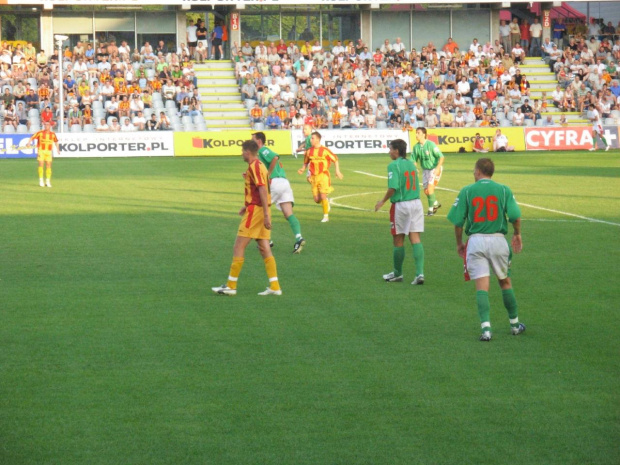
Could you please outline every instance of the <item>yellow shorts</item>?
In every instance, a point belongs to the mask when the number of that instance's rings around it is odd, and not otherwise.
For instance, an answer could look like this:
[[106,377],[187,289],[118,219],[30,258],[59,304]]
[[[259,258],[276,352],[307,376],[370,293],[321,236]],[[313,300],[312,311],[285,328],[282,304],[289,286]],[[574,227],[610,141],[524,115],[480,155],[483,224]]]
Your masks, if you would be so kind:
[[37,161],[42,162],[40,161],[47,162],[51,162],[53,157],[52,156],[52,152],[50,151],[38,151],[37,157]]
[[309,179],[312,188],[312,192],[315,197],[319,194],[330,194],[334,190],[331,184],[331,178],[329,172],[325,172],[317,175],[311,175]]
[[251,238],[254,239],[265,239],[269,240],[271,236],[271,231],[265,228],[264,221],[264,212],[262,206],[253,205],[249,205],[246,209],[238,231],[238,236]]

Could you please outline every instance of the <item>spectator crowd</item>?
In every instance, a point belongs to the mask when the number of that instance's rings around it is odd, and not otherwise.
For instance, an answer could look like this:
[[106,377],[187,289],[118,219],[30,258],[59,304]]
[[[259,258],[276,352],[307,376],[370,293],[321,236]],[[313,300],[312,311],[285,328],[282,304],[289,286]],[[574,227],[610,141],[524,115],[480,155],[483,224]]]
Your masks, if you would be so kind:
[[[482,44],[475,37],[469,44],[457,44],[451,37],[440,47],[430,42],[419,49],[407,50],[400,38],[387,40],[373,51],[360,39],[346,43],[339,41],[327,50],[321,42],[259,42],[254,48],[247,42],[233,45],[231,52],[241,93],[253,125],[270,129],[301,129],[305,123],[318,128],[354,128],[473,127],[563,123],[543,114],[551,103],[563,111],[583,111],[593,102],[605,118],[620,107],[617,63],[620,58],[620,30],[595,19],[590,25],[571,24],[570,34],[560,18],[552,27],[552,38],[541,41],[542,27],[536,17],[531,24],[514,18],[511,22],[501,21],[499,39]],[[94,44],[78,42],[61,53],[38,50],[30,43],[13,45],[3,41],[0,48],[0,115],[3,131],[16,130],[20,124],[31,131],[37,130],[45,120],[57,124],[60,114],[60,85],[63,92],[64,120],[71,131],[131,131],[183,129],[182,123],[192,122],[199,131],[205,128],[193,62],[207,59],[208,53],[192,41],[172,47],[163,41],[131,48],[126,41],[111,41]],[[520,68],[527,56],[540,56],[557,78],[559,85],[551,94],[532,95],[530,80]],[[217,42],[210,53],[219,59],[222,55]],[[198,36],[206,29],[200,21],[194,27]]]

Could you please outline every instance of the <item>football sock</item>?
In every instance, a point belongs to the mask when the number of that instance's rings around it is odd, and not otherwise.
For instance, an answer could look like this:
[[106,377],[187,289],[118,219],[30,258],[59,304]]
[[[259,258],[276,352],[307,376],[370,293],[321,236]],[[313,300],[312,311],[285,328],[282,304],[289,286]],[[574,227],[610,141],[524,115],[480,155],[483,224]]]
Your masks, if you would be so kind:
[[416,270],[416,276],[424,274],[424,248],[422,243],[415,243],[411,246],[413,246],[413,253],[415,262]]
[[244,261],[244,257],[233,257],[232,263],[230,268],[229,275],[227,282],[227,286],[231,289],[237,289],[237,283]]
[[476,297],[477,303],[479,316],[481,324],[482,331],[491,331],[490,320],[490,307],[489,296],[487,291],[476,291]]
[[403,264],[405,257],[405,248],[401,246],[402,247],[394,247],[393,250],[394,274],[397,277],[402,276],[402,270]]
[[48,181],[51,180],[52,171],[51,167],[48,167],[46,170],[46,178]]
[[264,259],[265,266],[268,278],[269,278],[269,286],[271,290],[280,290],[280,287],[277,275],[276,261],[274,255]]
[[43,179],[44,172],[44,168],[41,166],[39,166],[38,169],[39,178],[42,179]]
[[610,145],[607,142],[605,137],[604,136],[600,136],[600,138],[603,142],[606,145],[604,146]]
[[515,327],[518,326],[518,313],[517,302],[514,293],[513,289],[502,289],[502,296],[504,305],[507,310],[510,321],[511,326]]
[[428,196],[428,201],[429,209],[432,209],[434,205],[436,198],[434,193]]
[[321,202],[323,209],[324,216],[325,214],[326,216],[329,212],[329,200],[327,199],[322,199]]
[[295,216],[296,215],[292,215],[287,218],[287,220],[296,239],[299,239],[301,236],[301,231],[300,224],[298,220]]

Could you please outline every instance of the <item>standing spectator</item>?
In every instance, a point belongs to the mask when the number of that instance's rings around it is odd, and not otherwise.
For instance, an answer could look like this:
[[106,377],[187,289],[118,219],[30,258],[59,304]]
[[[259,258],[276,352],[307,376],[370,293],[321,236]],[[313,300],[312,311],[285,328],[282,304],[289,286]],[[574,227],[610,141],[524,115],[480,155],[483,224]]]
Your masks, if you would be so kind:
[[523,20],[523,21],[520,26],[520,43],[522,47],[524,50],[528,50],[530,46],[530,43],[531,35],[529,22],[527,20]]
[[[516,336],[524,332],[526,328],[524,324],[519,322],[517,304],[509,275],[511,251],[504,236],[507,232],[507,222],[512,223],[514,231],[511,243],[514,253],[520,253],[522,249],[520,209],[509,187],[491,181],[494,171],[494,164],[490,159],[482,158],[477,161],[474,170],[474,178],[476,182],[462,189],[448,215],[448,219],[455,227],[457,252],[466,264],[467,277],[475,280],[477,305],[481,328],[480,341],[490,342],[492,336],[490,319],[489,280],[491,268],[497,277],[502,293],[503,302],[508,314],[512,334]],[[466,235],[470,237],[467,244],[463,243],[462,237],[464,226]]]
[[186,29],[186,36],[187,44],[189,48],[189,56],[194,59],[194,54],[197,44],[198,40],[197,33],[197,26],[195,25],[193,20],[189,20],[189,24]]
[[539,20],[536,16],[533,21],[529,28],[530,36],[530,45],[529,56],[539,56],[540,52],[541,41],[542,33],[542,26],[539,22]]
[[212,33],[211,42],[212,40],[211,55],[211,60],[215,60],[224,59],[224,53],[222,45],[223,43],[223,37],[224,31],[219,21],[218,21]]
[[566,31],[566,26],[563,22],[562,17],[558,17],[555,23],[553,28],[552,41],[557,45],[559,50],[563,50],[564,35]]
[[505,20],[501,20],[499,29],[501,44],[505,52],[506,52],[512,49],[510,41],[511,29]]
[[521,36],[520,38],[520,28],[517,17],[514,17],[511,22],[509,26],[510,26],[510,49],[506,50],[510,50],[515,47],[516,43],[520,43]]

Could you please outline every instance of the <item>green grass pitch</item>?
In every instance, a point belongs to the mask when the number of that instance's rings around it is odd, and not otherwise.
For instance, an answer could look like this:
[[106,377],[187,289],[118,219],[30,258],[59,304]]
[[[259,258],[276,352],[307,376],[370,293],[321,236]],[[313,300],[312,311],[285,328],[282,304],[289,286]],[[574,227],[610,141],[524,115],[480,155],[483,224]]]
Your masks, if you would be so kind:
[[390,270],[392,249],[387,212],[370,211],[386,189],[385,177],[388,155],[340,157],[344,180],[336,180],[331,221],[323,225],[321,208],[312,202],[309,186],[296,172],[302,160],[283,159],[297,199],[295,210],[308,245],[300,256],[292,255],[293,237],[282,215],[273,208],[273,238],[283,297],[258,297],[267,284],[264,266],[255,245],[249,246],[236,297],[215,296],[209,288],[226,282],[242,200],[243,159],[58,159],[54,164],[53,189],[38,188],[34,160],[0,160],[0,464],[310,464],[314,465],[393,464],[620,464],[620,337],[618,294],[620,254],[620,165],[617,151],[607,152],[537,152],[495,155],[497,181],[510,185],[522,206],[524,252],[513,259],[513,282],[526,334],[512,337],[496,283],[490,292],[494,335],[492,343],[478,343],[479,328],[473,284],[462,282],[462,263],[456,253],[453,230],[445,217],[458,189],[473,181],[474,154],[447,155],[438,197],[443,206],[435,217],[427,219],[424,240],[426,285],[414,287],[412,249],[407,247],[404,283],[385,284],[380,276]]

